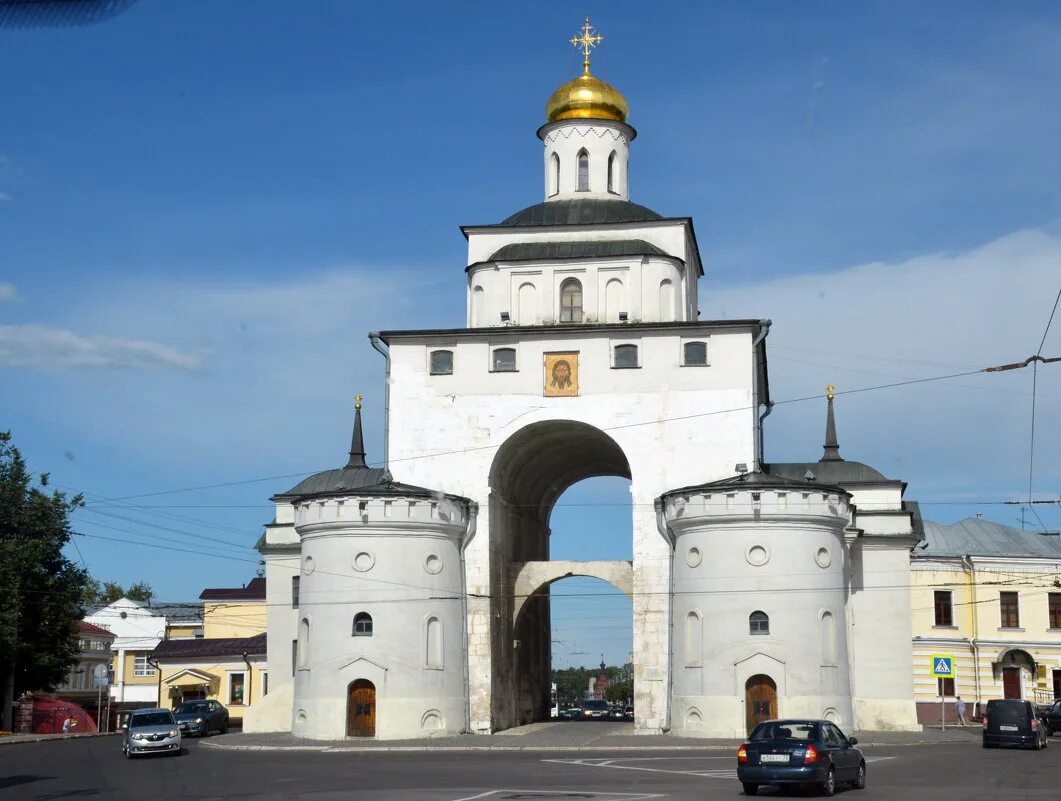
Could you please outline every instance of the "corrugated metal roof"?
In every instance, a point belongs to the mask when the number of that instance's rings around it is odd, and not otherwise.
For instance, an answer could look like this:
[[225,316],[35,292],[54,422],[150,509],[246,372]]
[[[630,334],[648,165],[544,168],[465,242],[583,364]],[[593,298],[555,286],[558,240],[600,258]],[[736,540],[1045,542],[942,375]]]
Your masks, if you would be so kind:
[[926,547],[914,549],[914,557],[947,556],[990,556],[1045,557],[1061,559],[1061,536],[1056,532],[1047,535],[1036,531],[1023,531],[989,520],[977,518],[967,518],[949,526],[925,520],[924,525]]
[[629,240],[557,242],[536,242],[514,243],[502,247],[490,257],[490,261],[518,261],[604,257],[645,256],[645,255],[670,256],[665,251],[646,241],[638,239]]
[[155,658],[178,658],[241,656],[245,653],[249,655],[266,655],[266,634],[263,633],[247,638],[176,639],[172,640],[164,640],[157,645],[151,655]]
[[648,208],[628,201],[616,199],[579,198],[575,199],[547,201],[530,206],[510,216],[501,222],[499,226],[538,226],[600,224],[653,221],[664,220],[663,216]]

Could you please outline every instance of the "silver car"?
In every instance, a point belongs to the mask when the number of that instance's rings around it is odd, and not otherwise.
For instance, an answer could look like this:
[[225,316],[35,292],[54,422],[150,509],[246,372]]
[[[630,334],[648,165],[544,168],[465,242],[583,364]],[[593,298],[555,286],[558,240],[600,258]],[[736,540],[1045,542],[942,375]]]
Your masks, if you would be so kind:
[[129,759],[135,755],[153,753],[169,753],[177,756],[181,751],[181,733],[170,710],[160,708],[136,710],[132,712],[124,731],[122,742],[122,752]]

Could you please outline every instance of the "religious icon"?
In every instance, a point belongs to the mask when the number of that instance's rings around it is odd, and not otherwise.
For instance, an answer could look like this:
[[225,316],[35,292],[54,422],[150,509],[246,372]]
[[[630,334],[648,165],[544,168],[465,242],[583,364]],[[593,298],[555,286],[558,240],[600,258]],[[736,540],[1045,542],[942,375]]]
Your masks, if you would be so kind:
[[579,395],[578,372],[578,352],[568,352],[566,353],[545,353],[544,368],[544,396],[549,397],[573,397]]

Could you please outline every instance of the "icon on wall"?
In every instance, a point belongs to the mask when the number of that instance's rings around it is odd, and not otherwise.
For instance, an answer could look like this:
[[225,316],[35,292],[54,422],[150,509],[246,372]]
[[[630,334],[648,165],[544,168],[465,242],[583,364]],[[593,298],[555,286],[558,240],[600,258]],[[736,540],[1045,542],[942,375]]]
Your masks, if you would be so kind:
[[566,352],[562,353],[546,353],[544,357],[544,397],[573,397],[579,395],[578,352]]

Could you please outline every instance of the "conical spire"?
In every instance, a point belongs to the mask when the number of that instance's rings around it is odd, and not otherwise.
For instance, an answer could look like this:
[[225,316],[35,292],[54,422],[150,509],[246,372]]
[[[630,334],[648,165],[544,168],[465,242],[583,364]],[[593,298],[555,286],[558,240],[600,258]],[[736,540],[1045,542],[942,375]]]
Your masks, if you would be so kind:
[[355,418],[349,460],[345,468],[363,468],[367,467],[365,460],[365,453],[362,430],[361,409],[361,395],[355,395]]
[[833,404],[835,387],[830,384],[827,388],[827,395],[828,403],[826,433],[823,454],[820,461],[844,461],[840,455],[837,438],[834,414],[834,406]]

